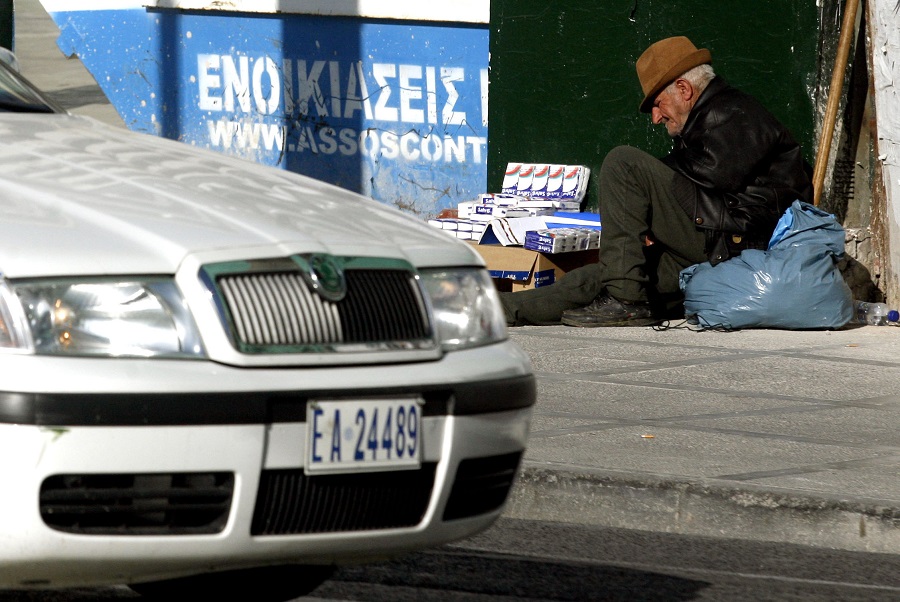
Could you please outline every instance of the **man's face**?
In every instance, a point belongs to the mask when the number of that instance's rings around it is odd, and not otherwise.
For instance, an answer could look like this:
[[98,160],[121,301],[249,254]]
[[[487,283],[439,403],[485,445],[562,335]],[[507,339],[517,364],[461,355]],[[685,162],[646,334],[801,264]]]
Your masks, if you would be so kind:
[[674,85],[666,88],[655,98],[653,107],[651,111],[651,118],[654,125],[665,124],[668,134],[672,137],[680,135],[682,131],[693,104],[690,100],[692,96],[691,91],[687,94],[683,84],[684,80],[677,80]]

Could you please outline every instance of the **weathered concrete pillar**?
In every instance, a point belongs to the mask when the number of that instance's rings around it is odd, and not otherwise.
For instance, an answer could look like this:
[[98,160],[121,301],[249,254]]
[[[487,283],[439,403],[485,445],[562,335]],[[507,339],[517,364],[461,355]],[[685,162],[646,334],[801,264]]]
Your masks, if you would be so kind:
[[882,275],[882,287],[890,306],[897,307],[900,303],[900,279],[897,272],[900,267],[900,163],[900,77],[900,17],[898,0],[869,0],[867,16],[871,45],[872,76],[874,87],[877,137],[874,141],[875,163],[875,176],[873,180],[872,227],[876,235],[876,249]]

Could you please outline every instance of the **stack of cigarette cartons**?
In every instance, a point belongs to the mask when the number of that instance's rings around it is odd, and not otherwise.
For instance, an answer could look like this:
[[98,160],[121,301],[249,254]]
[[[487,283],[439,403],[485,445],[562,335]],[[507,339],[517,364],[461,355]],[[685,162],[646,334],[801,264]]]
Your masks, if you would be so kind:
[[584,166],[526,163],[510,163],[506,169],[501,192],[481,195],[475,200],[459,203],[454,219],[429,219],[431,224],[460,239],[471,241],[485,260],[490,273],[501,290],[519,290],[551,284],[569,270],[584,264],[597,261],[600,223],[596,214],[578,214],[586,191],[590,170]]
[[584,166],[523,163],[509,163],[505,172],[501,193],[481,194],[476,200],[459,202],[455,221],[440,219],[428,220],[432,225],[449,231],[459,238],[479,240],[479,234],[485,230],[483,224],[498,220],[552,216],[559,212],[578,212],[586,192],[590,169]]
[[479,241],[487,226],[487,222],[481,221],[474,221],[470,219],[444,218],[437,218],[428,220],[429,224],[444,231],[450,235],[461,240],[472,240]]
[[525,163],[508,163],[502,185],[502,193],[516,195],[528,199],[522,204],[533,207],[550,206],[557,211],[578,212],[586,192],[590,171],[586,166]]
[[429,224],[447,231],[458,238],[466,240],[480,240],[481,235],[491,222],[495,220],[525,218],[543,216],[552,216],[555,212],[554,207],[529,207],[519,206],[520,202],[528,201],[523,197],[504,194],[481,194],[477,200],[458,203],[457,218],[437,218],[428,220]]
[[546,253],[561,253],[593,249],[598,249],[600,232],[596,230],[585,228],[546,228],[544,229],[528,231],[523,246],[528,249]]
[[489,222],[493,219],[508,218],[531,217],[545,215],[553,215],[556,210],[552,205],[542,206],[528,206],[529,199],[518,195],[500,193],[496,194],[482,194],[475,200],[458,203],[458,218]]

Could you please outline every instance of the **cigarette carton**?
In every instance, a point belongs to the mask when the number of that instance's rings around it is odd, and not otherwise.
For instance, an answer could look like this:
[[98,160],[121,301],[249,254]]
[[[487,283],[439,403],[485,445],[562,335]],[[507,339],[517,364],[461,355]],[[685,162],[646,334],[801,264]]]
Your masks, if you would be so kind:
[[559,195],[562,189],[562,183],[566,165],[549,165],[548,178],[546,188],[547,195],[549,198],[553,198]]
[[517,188],[519,176],[519,172],[522,165],[519,163],[509,163],[505,172],[502,185],[502,189],[505,193],[508,190],[516,190]]
[[554,208],[550,207],[545,208],[537,207],[532,208],[526,208],[529,216],[544,216],[546,217],[554,215],[556,211]]
[[550,166],[546,164],[542,165],[534,165],[534,169],[530,189],[532,192],[531,196],[540,196],[542,192],[546,192],[549,176]]
[[532,164],[524,164],[520,167],[516,187],[516,194],[524,196],[529,196],[529,191],[531,191],[532,187],[533,178],[536,166]]
[[517,204],[518,207],[532,209],[551,209],[556,210],[558,203],[558,201],[547,199],[528,199],[522,201]]
[[551,164],[509,163],[504,177],[502,193],[523,196],[531,200],[548,199],[566,203],[567,210],[577,210],[584,198],[591,170],[585,166],[576,166]]
[[521,208],[517,206],[495,206],[493,213],[493,218],[518,218],[531,216],[533,214],[526,208]]
[[524,244],[524,248],[547,253],[558,253],[575,251],[575,236],[573,230],[560,228],[561,229],[544,229],[527,232]]
[[585,174],[586,168],[579,166],[567,166],[562,185],[562,192],[560,198],[568,200],[580,200],[584,197],[582,185],[586,179]]
[[564,212],[579,212],[581,204],[581,201],[573,201],[561,200],[557,202],[557,211]]
[[595,249],[599,248],[599,231],[583,228],[547,228],[527,232],[523,246],[527,249],[548,253],[565,253],[575,251]]
[[480,194],[478,202],[489,204],[513,206],[517,205],[521,202],[529,199],[527,197],[515,194],[498,193]]
[[[456,237],[459,233],[459,220],[450,218],[439,218],[435,219],[429,219],[426,223],[446,233],[451,236]],[[471,238],[473,232],[468,232],[469,237]]]
[[462,219],[470,219],[474,211],[476,205],[476,201],[464,201],[458,203],[457,207],[458,211],[458,217]]

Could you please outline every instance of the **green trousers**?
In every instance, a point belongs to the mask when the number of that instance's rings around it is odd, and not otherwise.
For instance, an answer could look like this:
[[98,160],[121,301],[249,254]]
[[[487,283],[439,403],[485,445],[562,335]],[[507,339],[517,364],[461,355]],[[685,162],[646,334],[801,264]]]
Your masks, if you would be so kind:
[[621,146],[613,149],[604,160],[599,173],[599,208],[602,227],[598,263],[574,269],[552,285],[513,293],[500,293],[508,325],[541,325],[558,324],[563,311],[588,305],[601,294],[608,294],[624,302],[650,302],[655,314],[665,318],[679,310],[683,298],[678,282],[681,269],[707,260],[705,249],[706,235],[697,228],[673,196],[673,179],[682,177],[658,159],[636,148]]

